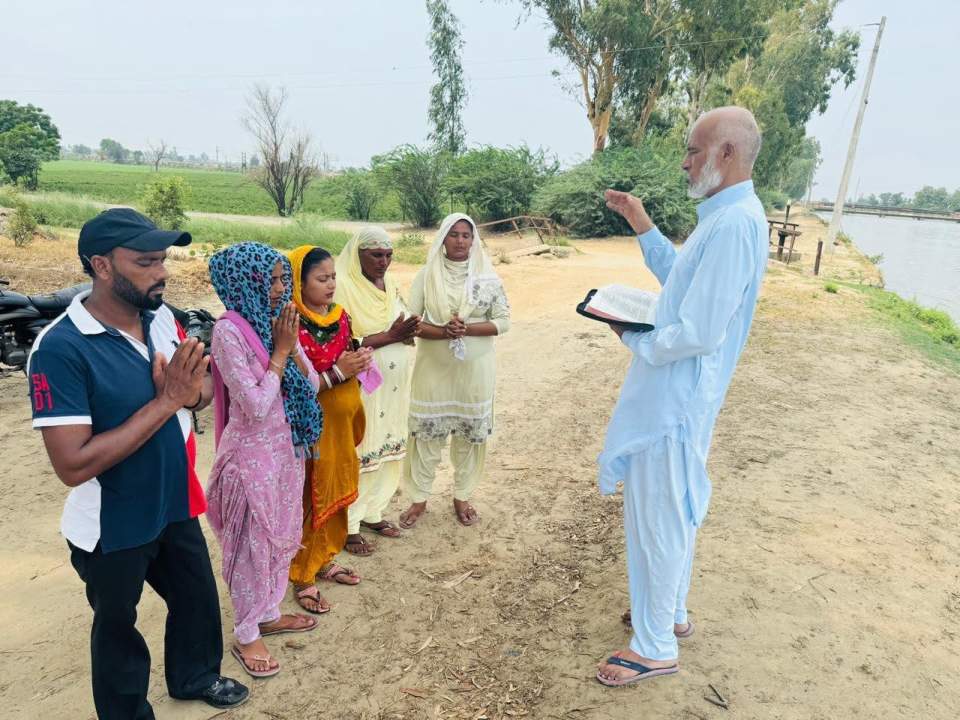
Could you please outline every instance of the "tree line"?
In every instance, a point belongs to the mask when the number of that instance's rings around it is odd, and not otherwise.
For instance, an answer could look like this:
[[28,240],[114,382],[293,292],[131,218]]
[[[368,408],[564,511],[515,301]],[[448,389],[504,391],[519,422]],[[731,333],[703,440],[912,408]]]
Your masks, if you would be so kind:
[[[675,221],[673,234],[682,235],[695,218],[678,160],[689,126],[704,109],[736,103],[753,110],[765,138],[753,175],[763,201],[776,206],[805,195],[820,160],[820,144],[804,132],[809,117],[825,110],[834,86],[853,82],[859,35],[829,28],[837,0],[514,0],[525,21],[546,18],[550,32],[547,49],[570,63],[576,80],[564,86],[581,100],[590,130],[590,159],[563,172],[544,149],[471,147],[462,114],[469,99],[462,57],[465,44],[461,24],[444,0],[424,0],[430,26],[426,42],[436,78],[428,96],[426,143],[402,145],[372,158],[368,165],[342,173],[342,186],[349,215],[365,220],[386,193],[395,194],[404,217],[424,226],[436,221],[445,207],[460,207],[491,220],[532,211],[547,213],[579,235],[626,230],[603,206],[602,185],[656,196]],[[287,114],[287,95],[283,89],[256,85],[250,92],[242,122],[255,142],[257,166],[248,168],[249,175],[270,197],[281,216],[302,210],[305,189],[321,175],[322,159],[313,136],[298,130]],[[130,151],[108,137],[101,142],[99,155],[118,163],[138,160],[159,165],[177,154],[163,142],[144,151]],[[40,123],[50,121],[42,112],[20,135],[43,132]],[[28,179],[34,185],[41,161],[51,158],[49,149],[35,153],[37,163]],[[4,163],[4,135],[0,133],[0,163]],[[94,149],[74,146],[73,150],[94,153]],[[59,134],[51,146],[55,157]]]
[[908,196],[901,192],[884,192],[860,197],[856,202],[861,205],[876,207],[883,207],[933,211],[938,212],[960,212],[960,188],[951,193],[944,187],[935,187],[927,185],[923,187],[912,196]]

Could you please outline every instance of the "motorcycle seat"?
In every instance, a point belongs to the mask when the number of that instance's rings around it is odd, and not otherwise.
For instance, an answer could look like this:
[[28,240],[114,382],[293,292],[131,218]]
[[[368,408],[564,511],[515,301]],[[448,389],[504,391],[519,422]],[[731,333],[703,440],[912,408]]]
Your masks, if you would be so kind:
[[29,307],[33,304],[28,296],[12,291],[4,290],[0,292],[0,310],[11,310]]
[[90,288],[90,284],[86,283],[59,290],[52,293],[40,295],[31,295],[28,299],[40,312],[45,314],[54,313],[58,314],[67,308],[75,296],[81,292]]

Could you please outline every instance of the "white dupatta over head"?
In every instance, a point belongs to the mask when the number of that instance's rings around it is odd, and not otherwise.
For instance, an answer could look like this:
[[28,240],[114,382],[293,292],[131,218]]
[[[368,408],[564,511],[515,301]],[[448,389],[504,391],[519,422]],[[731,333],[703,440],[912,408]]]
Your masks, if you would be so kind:
[[[424,298],[424,319],[433,325],[444,326],[455,316],[465,320],[477,307],[490,306],[495,298],[504,294],[503,283],[494,270],[492,262],[483,246],[475,223],[468,215],[461,213],[452,213],[443,220],[428,253],[425,269]],[[461,221],[468,222],[473,230],[473,239],[467,260],[462,262],[451,261],[446,255],[444,241],[455,224]],[[451,351],[459,359],[464,359],[464,343],[461,337],[450,342]]]

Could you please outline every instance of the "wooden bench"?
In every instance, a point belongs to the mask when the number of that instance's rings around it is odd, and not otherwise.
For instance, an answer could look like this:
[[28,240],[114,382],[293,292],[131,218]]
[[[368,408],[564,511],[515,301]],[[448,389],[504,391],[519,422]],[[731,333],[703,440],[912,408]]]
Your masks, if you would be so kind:
[[[786,264],[789,265],[793,258],[796,239],[803,233],[798,229],[800,224],[774,220],[768,220],[770,242],[772,243],[772,236],[775,231],[778,235],[777,252],[777,260],[782,260],[785,248],[787,252]],[[788,237],[789,239],[789,247],[786,247]]]
[[549,218],[537,216],[522,215],[479,224],[476,225],[478,230],[502,225],[512,225],[514,231],[522,240],[523,236],[521,227],[532,229],[536,232],[540,243],[545,243],[544,235],[552,238],[557,235],[557,229],[555,223]]

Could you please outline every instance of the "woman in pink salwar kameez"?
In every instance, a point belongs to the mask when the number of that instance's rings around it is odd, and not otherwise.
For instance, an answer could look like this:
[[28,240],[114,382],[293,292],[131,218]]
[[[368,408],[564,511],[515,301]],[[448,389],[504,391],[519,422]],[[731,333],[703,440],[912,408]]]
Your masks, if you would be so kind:
[[286,259],[270,247],[244,242],[215,255],[209,264],[212,282],[228,312],[215,324],[211,346],[214,371],[217,452],[207,491],[209,521],[222,546],[223,576],[229,588],[234,611],[236,641],[231,652],[252,677],[269,677],[280,670],[262,639],[265,635],[313,630],[318,621],[302,614],[281,614],[280,606],[286,591],[290,563],[301,543],[305,445],[311,446],[320,432],[321,420],[315,397],[320,380],[297,342],[298,321],[295,307],[290,302],[290,265]]

